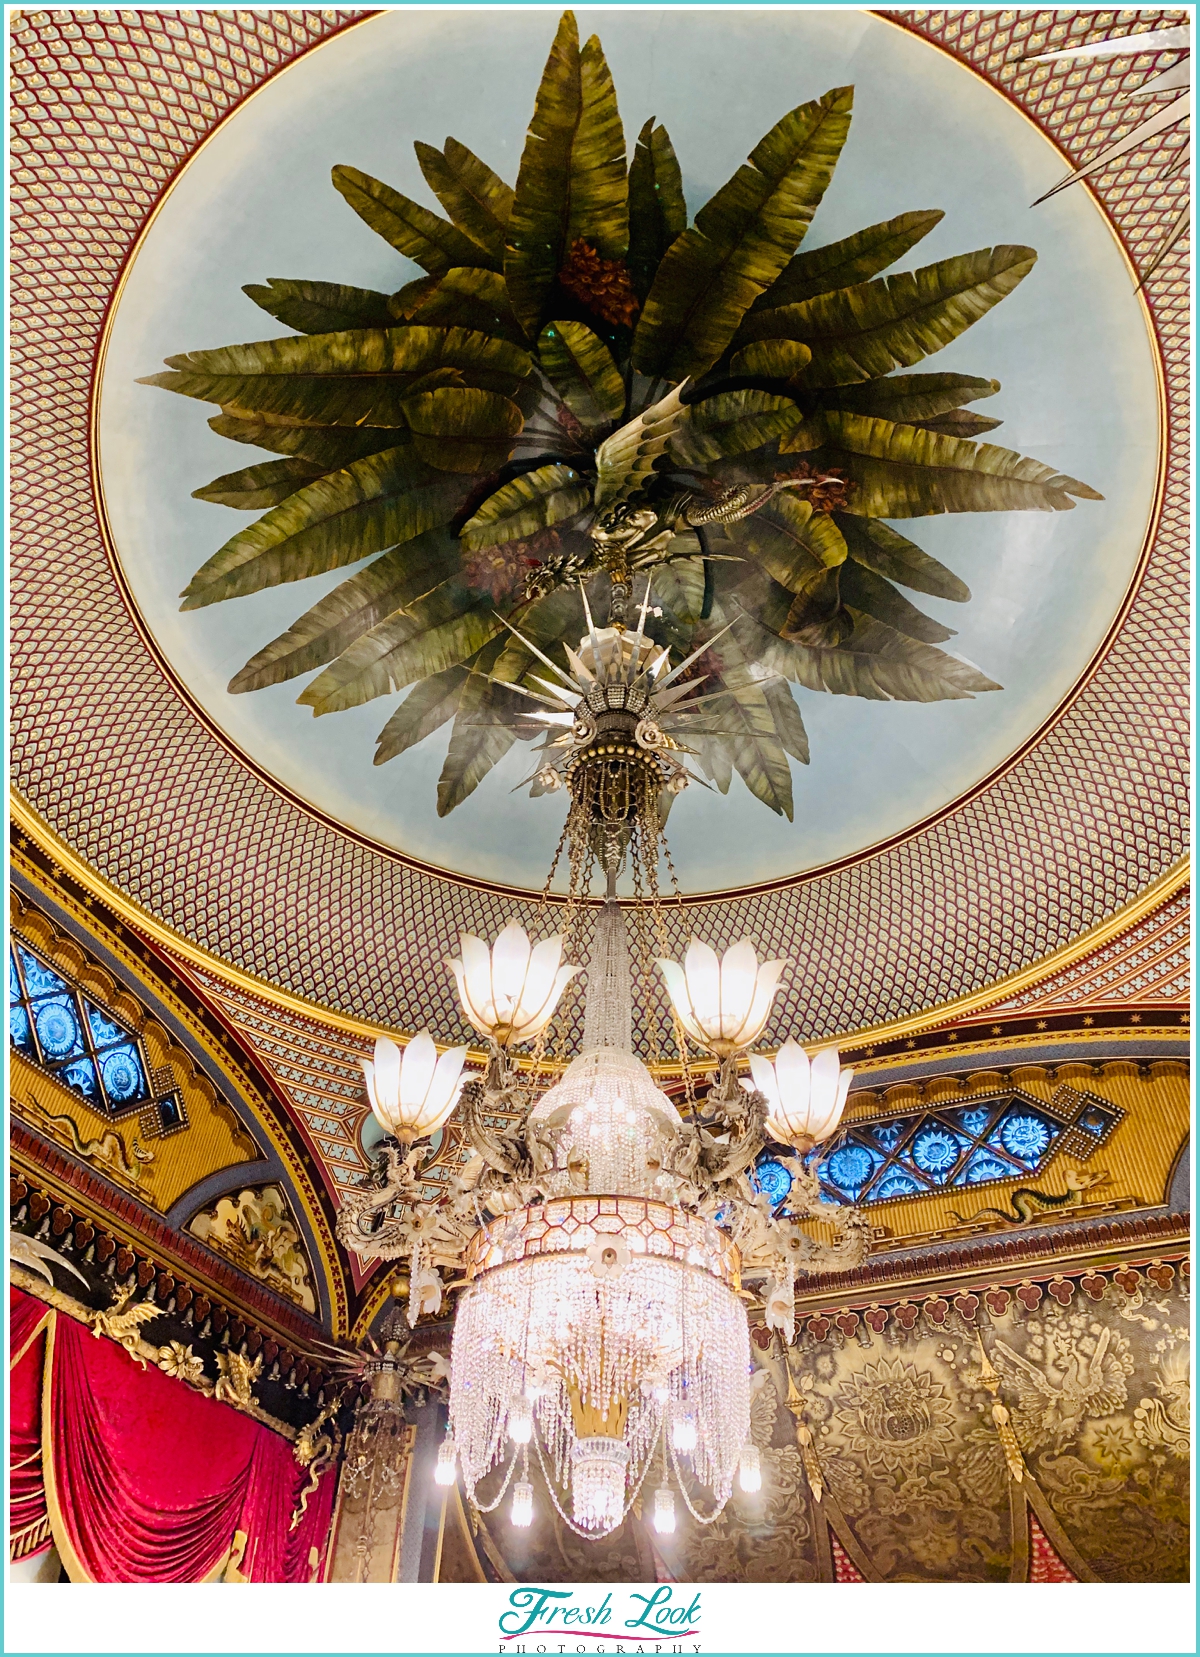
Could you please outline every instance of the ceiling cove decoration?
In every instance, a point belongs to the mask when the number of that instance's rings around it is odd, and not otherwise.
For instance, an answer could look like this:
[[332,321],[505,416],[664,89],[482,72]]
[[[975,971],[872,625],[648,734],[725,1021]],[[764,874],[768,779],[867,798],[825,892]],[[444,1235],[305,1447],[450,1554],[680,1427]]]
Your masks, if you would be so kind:
[[146,1057],[156,1099],[177,1100],[183,1121],[163,1129],[157,1104],[136,1102],[114,1116],[20,1050],[18,1028],[10,1031],[11,1102],[40,1167],[55,1146],[54,1164],[77,1182],[125,1194],[123,1212],[142,1214],[155,1235],[180,1233],[199,1211],[247,1189],[281,1186],[290,1224],[300,1230],[315,1316],[335,1332],[348,1328],[358,1311],[356,1286],[332,1230],[337,1197],[323,1177],[323,1164],[301,1132],[287,1096],[231,1022],[193,988],[181,966],[158,952],[111,911],[86,868],[79,882],[22,835],[13,841],[13,941],[18,950],[33,951],[78,995],[122,1019]]
[[[127,258],[161,190],[222,116],[280,65],[355,19],[352,13],[189,14],[189,21],[145,12],[78,23],[54,13],[21,15],[13,24],[19,118],[14,137],[14,780],[22,795],[68,845],[161,922],[255,976],[359,1021],[462,1037],[448,984],[421,979],[417,962],[441,959],[461,930],[493,936],[512,912],[506,886],[448,874],[335,823],[239,750],[176,673],[119,583],[94,510],[92,361]],[[693,891],[672,928],[727,943],[750,932],[765,952],[803,952],[768,1035],[850,1032],[954,1000],[1034,963],[1123,907],[1182,854],[1186,698],[1185,445],[1172,441],[1156,531],[1129,597],[1076,686],[1004,762],[945,810],[892,836],[891,843],[713,900]],[[891,19],[989,80],[1082,166],[1124,116],[1116,98],[1171,64],[1171,54],[1085,68],[1023,62],[1040,51],[1105,32],[1109,14],[1043,11],[1008,14],[888,13]],[[1071,202],[1092,188],[1137,267],[1159,250],[1178,207],[1145,203],[1140,169],[1175,159],[1184,135],[1167,130],[1062,197]],[[1162,370],[1171,433],[1186,431],[1186,243],[1175,243],[1144,285]],[[1045,243],[1051,202],[1029,223],[1028,240]],[[1180,13],[1139,13],[1147,28],[1178,22]]]
[[1112,1009],[1125,1005],[1173,1007],[1185,1013],[1190,1003],[1190,894],[1185,888],[1117,938],[1060,971],[1052,973],[1045,981],[995,1003],[989,1010],[991,1014],[1089,1008]]

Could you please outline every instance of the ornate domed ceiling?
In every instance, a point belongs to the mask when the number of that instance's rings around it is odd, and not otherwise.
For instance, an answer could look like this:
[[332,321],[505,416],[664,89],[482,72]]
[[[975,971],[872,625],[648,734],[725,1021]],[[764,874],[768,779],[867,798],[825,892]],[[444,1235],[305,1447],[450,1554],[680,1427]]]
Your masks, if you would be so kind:
[[[452,813],[436,814],[446,728],[380,767],[371,748],[400,693],[313,720],[294,682],[231,696],[230,675],[342,579],[341,570],[180,613],[179,589],[246,518],[191,493],[261,452],[231,447],[206,427],[202,406],[137,383],[172,355],[280,333],[240,290],[275,276],[339,282],[387,294],[421,274],[358,219],[329,183],[329,167],[348,163],[435,207],[411,147],[453,133],[513,181],[556,13],[395,13],[306,15],[269,56],[250,54],[231,21],[220,71],[183,29],[169,75],[160,46],[134,29],[121,55],[144,66],[145,91],[105,80],[104,38],[81,37],[78,83],[104,86],[105,115],[140,158],[141,196],[109,190],[84,127],[58,124],[50,85],[30,80],[27,136],[55,159],[17,182],[29,192],[14,316],[30,391],[16,405],[25,491],[14,605],[15,782],[24,802],[166,939],[355,1020],[458,1038],[462,1029],[441,962],[460,928],[491,934],[542,885],[562,824],[561,796],[531,800],[510,790],[532,769],[519,742]],[[1022,23],[864,12],[654,13],[651,52],[643,13],[579,12],[580,35],[601,30],[629,140],[652,114],[669,126],[693,215],[781,115],[835,87],[855,87],[850,135],[804,246],[821,249],[876,221],[929,209],[944,215],[898,267],[907,271],[979,247],[1038,252],[1019,287],[940,352],[933,369],[1000,382],[981,409],[1003,423],[998,439],[1084,486],[1070,511],[935,513],[902,526],[971,592],[970,603],[917,592],[927,622],[904,622],[974,693],[891,701],[797,689],[811,760],[787,762],[794,810],[771,813],[735,775],[726,795],[692,786],[673,809],[669,834],[686,901],[668,924],[726,942],[743,935],[797,960],[775,1027],[813,1038],[912,1019],[987,992],[1107,921],[1171,871],[1183,853],[1186,677],[1186,548],[1170,423],[1185,364],[1183,276],[1169,256],[1139,292],[1136,271],[1172,213],[1134,199],[1132,170],[1029,206],[1069,170],[1061,149],[1085,118],[1115,126],[1117,81],[1022,66]],[[42,325],[50,293],[61,329]],[[46,211],[61,186],[70,206]]]

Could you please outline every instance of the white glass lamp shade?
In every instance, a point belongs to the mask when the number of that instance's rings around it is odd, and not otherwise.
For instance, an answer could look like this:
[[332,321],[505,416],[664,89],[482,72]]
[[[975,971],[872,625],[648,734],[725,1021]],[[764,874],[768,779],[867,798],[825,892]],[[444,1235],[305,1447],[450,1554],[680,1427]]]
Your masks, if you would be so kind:
[[774,1062],[758,1055],[749,1056],[753,1087],[767,1098],[769,1109],[767,1127],[775,1138],[804,1154],[835,1131],[842,1116],[854,1070],[840,1068],[837,1048],[825,1048],[810,1060],[804,1049],[791,1039],[781,1047]]
[[446,962],[453,973],[465,1016],[475,1029],[502,1047],[534,1039],[549,1023],[563,990],[580,967],[561,965],[563,936],[552,937],[532,946],[524,928],[511,922],[500,934],[490,949],[483,940],[468,934],[460,935],[461,958]]
[[660,1534],[673,1534],[676,1527],[675,1504],[673,1491],[668,1486],[661,1486],[655,1492],[654,1498],[653,1521],[656,1532]]
[[445,1051],[439,1058],[435,1043],[426,1031],[415,1035],[402,1050],[386,1036],[376,1039],[374,1061],[360,1060],[373,1113],[385,1131],[404,1143],[432,1134],[443,1125],[455,1107],[462,1084],[462,1069],[467,1050],[465,1046]]
[[686,1032],[700,1045],[721,1059],[751,1046],[765,1026],[786,958],[759,963],[753,945],[746,939],[730,947],[721,958],[708,944],[692,939],[682,965],[661,958],[659,962],[672,1004]]

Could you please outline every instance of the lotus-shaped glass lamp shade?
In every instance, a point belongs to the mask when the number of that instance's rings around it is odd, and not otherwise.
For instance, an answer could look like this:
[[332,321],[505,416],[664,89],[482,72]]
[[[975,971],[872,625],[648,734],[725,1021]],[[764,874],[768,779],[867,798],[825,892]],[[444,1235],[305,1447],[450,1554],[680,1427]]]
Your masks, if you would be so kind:
[[415,1035],[402,1050],[386,1036],[376,1039],[374,1061],[360,1060],[373,1113],[386,1132],[405,1144],[433,1133],[444,1124],[456,1105],[462,1083],[462,1069],[467,1050],[466,1046],[447,1050],[439,1058],[435,1043],[426,1031]]
[[805,1154],[836,1129],[843,1113],[853,1070],[840,1068],[838,1051],[834,1048],[823,1049],[810,1060],[804,1048],[791,1039],[779,1049],[774,1062],[758,1055],[750,1055],[752,1086],[766,1097],[770,1109],[766,1126],[776,1139]]
[[549,1023],[565,986],[581,968],[561,965],[563,936],[555,936],[532,946],[522,926],[511,922],[500,934],[490,950],[482,939],[464,933],[460,936],[461,958],[446,963],[453,972],[465,1016],[475,1029],[501,1047],[534,1039]]
[[664,959],[658,960],[673,1007],[685,1031],[700,1045],[721,1059],[751,1046],[765,1026],[783,968],[789,964],[785,958],[759,963],[753,946],[748,939],[732,945],[720,959],[711,947],[693,938],[686,952],[683,965]]

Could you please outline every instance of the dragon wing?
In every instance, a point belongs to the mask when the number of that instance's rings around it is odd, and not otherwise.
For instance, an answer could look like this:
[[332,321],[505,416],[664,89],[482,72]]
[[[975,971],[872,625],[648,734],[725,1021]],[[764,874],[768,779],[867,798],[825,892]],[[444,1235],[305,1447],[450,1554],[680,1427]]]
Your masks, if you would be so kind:
[[108,1320],[112,1328],[122,1334],[135,1331],[142,1325],[162,1316],[162,1308],[155,1304],[143,1302],[125,1309],[117,1313],[109,1313]]
[[620,498],[631,496],[643,488],[651,478],[655,463],[665,452],[686,411],[680,395],[687,385],[686,379],[660,400],[611,434],[598,449],[596,459],[598,473],[594,500],[598,507]]
[[87,1279],[73,1264],[40,1239],[10,1230],[10,1257],[43,1278],[53,1286],[53,1278],[45,1262],[50,1261],[76,1276],[87,1287]]

